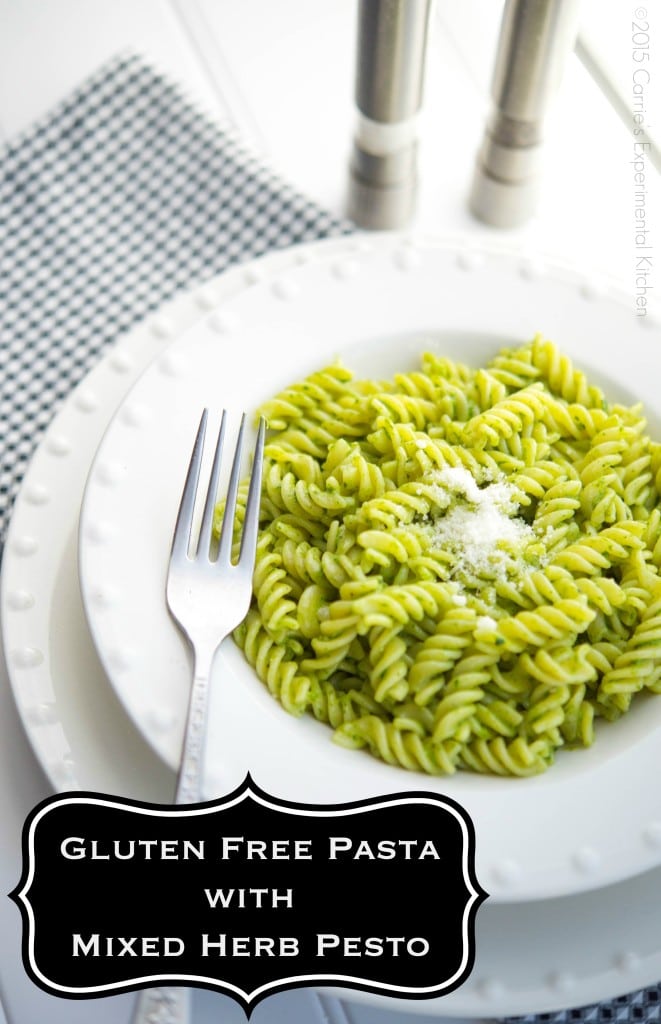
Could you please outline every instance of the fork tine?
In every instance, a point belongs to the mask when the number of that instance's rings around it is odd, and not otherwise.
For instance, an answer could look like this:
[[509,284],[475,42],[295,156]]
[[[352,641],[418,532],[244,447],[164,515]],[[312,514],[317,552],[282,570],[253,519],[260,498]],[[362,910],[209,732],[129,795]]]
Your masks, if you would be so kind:
[[230,476],[225,504],[219,543],[217,560],[219,565],[230,564],[236,504],[240,476],[245,420],[245,412],[241,419]]
[[178,511],[172,543],[171,557],[187,557],[189,548],[192,529],[195,500],[201,467],[208,416],[208,410],[204,408],[199,425],[187,473],[183,492]]
[[213,461],[212,469],[206,496],[197,549],[197,554],[204,554],[209,555],[212,533],[213,521],[217,495],[225,430],[226,412],[223,410]]
[[262,477],[263,457],[266,422],[261,416],[256,442],[246,507],[245,517],[239,557],[239,561],[247,558],[254,561],[258,532]]

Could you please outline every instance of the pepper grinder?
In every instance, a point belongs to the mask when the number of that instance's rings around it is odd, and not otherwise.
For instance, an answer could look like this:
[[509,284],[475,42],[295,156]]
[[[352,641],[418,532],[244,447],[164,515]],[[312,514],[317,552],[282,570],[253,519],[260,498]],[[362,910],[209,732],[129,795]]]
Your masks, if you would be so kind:
[[429,13],[431,0],[360,0],[358,14],[357,53],[355,94],[358,116],[350,167],[348,214],[359,226],[370,229],[393,229],[405,226],[413,215],[417,190],[417,114],[421,106]]
[[471,210],[478,219],[498,228],[512,228],[523,224],[535,211],[540,181],[544,120],[558,85],[566,58],[573,48],[577,31],[579,0],[507,0],[504,10],[492,82],[493,109],[487,123],[475,170],[469,202]]

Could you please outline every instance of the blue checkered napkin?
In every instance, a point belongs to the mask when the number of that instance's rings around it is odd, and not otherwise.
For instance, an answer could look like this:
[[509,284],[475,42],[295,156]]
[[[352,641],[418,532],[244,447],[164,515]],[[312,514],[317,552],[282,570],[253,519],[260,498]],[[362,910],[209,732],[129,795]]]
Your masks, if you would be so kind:
[[[235,263],[296,243],[341,234],[352,228],[309,202],[252,160],[234,139],[190,106],[178,89],[135,56],[127,56],[106,65],[51,114],[0,153],[0,543],[4,535],[11,503],[28,459],[56,409],[110,343],[179,292]],[[528,1024],[547,1024],[661,1022],[661,988],[651,988],[600,1006],[520,1019]]]
[[10,505],[30,455],[55,410],[108,345],[175,294],[237,262],[297,243],[343,233],[350,228],[298,194],[249,157],[235,140],[192,107],[176,87],[134,55],[113,60],[35,127],[0,151],[0,542],[4,536]]
[[632,994],[619,997],[610,1002],[571,1010],[509,1019],[505,1024],[569,1024],[658,1024],[661,1020],[661,984]]

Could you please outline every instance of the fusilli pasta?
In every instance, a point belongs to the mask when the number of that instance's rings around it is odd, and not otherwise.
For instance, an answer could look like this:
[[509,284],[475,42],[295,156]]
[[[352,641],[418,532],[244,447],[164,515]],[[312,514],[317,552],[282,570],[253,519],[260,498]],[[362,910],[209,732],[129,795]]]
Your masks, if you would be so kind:
[[501,351],[485,367],[474,369],[427,352],[418,371],[396,374],[391,381],[358,380],[341,364],[329,366],[286,389],[258,410],[269,422],[253,606],[234,636],[254,670],[290,714],[310,713],[331,725],[336,741],[410,770],[444,775],[459,770],[528,777],[548,769],[560,748],[591,745],[598,718],[613,720],[628,710],[637,694],[661,692],[661,446],[649,438],[641,409],[609,402],[552,342],[538,336],[526,345]]

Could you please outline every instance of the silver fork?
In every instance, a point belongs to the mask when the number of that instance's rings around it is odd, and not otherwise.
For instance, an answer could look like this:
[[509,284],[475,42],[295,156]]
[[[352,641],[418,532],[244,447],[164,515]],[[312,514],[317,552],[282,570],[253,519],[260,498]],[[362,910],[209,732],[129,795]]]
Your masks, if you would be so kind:
[[[167,580],[166,594],[169,611],[192,646],[194,669],[183,746],[176,786],[175,804],[197,803],[201,801],[209,683],[209,678],[215,655],[221,643],[244,618],[250,605],[257,539],[265,428],[264,419],[260,420],[253,460],[238,559],[233,564],[231,556],[246,414],[242,418],[231,470],[217,552],[212,552],[212,529],[222,457],[226,417],[223,413],[214,453],[197,542],[193,542],[193,521],[198,492],[208,417],[206,408],[201,418],[184,486],[173,537]],[[137,1000],[131,1024],[186,1024],[191,1019],[190,989],[167,987],[142,991]]]

